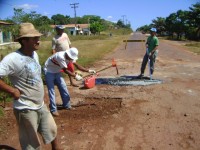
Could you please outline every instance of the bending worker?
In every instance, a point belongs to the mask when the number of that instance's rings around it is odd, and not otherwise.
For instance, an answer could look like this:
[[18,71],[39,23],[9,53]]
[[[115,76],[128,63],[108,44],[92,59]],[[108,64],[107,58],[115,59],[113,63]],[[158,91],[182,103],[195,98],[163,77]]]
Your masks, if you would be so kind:
[[[75,74],[69,70],[68,69],[68,63],[70,63],[76,61],[78,58],[78,50],[75,48],[73,47],[68,50],[59,52],[58,52],[53,55],[49,57],[45,63],[45,68],[44,66],[45,73],[45,77],[48,90],[49,97],[50,101],[50,110],[53,116],[59,116],[59,114],[57,111],[54,86],[55,83],[58,87],[59,91],[60,92],[63,104],[62,103],[63,108],[67,109],[68,110],[72,109],[70,102],[70,98],[66,83],[65,82],[60,71],[61,69],[67,74],[72,77],[73,77],[77,80],[82,80],[82,78],[79,74]],[[95,70],[93,70],[87,69],[76,63],[75,62],[75,67],[80,70],[86,72],[92,73],[96,73]]]

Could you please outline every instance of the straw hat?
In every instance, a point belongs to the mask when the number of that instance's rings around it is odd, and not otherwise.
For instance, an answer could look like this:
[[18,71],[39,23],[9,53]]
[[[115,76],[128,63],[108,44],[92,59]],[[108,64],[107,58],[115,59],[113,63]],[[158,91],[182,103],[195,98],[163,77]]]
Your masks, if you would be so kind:
[[21,25],[20,23],[19,35],[20,36],[16,38],[16,40],[17,42],[20,38],[25,37],[37,37],[42,35],[43,34],[39,33],[40,32],[36,30],[32,23],[22,23]]

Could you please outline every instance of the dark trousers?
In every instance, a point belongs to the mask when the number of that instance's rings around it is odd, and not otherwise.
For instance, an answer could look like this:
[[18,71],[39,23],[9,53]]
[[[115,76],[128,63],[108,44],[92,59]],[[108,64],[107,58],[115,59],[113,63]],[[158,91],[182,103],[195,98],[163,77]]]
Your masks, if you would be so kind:
[[144,74],[145,70],[148,60],[148,57],[150,60],[150,69],[151,75],[153,75],[155,62],[157,56],[157,52],[153,52],[155,53],[149,57],[150,56],[148,56],[146,52],[145,55],[144,55],[141,67],[141,74]]

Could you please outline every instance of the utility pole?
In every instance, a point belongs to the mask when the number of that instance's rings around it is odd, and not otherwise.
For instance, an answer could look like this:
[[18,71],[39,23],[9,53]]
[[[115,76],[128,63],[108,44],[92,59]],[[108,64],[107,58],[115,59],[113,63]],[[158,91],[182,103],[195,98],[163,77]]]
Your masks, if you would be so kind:
[[90,18],[88,18],[88,35],[90,35]]
[[80,3],[74,3],[70,4],[72,9],[73,8],[74,8],[74,12],[75,24],[74,22],[75,26],[75,30],[76,28],[76,8],[78,8],[78,6],[76,6]]
[[126,15],[122,15],[123,19],[123,24],[125,25],[124,19]]

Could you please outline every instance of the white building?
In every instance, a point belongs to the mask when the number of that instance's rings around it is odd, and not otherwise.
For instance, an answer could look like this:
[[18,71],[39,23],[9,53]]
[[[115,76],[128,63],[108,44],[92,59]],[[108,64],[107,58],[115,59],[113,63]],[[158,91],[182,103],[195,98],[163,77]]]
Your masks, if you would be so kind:
[[[69,32],[70,35],[90,35],[91,34],[90,29],[90,25],[88,24],[75,24],[77,25],[73,24],[66,24],[68,25],[63,25]],[[52,28],[55,28],[55,25],[51,25]]]
[[4,32],[2,29],[3,27],[13,25],[12,23],[11,23],[0,21],[0,44],[11,42],[12,42],[12,36],[11,32]]

